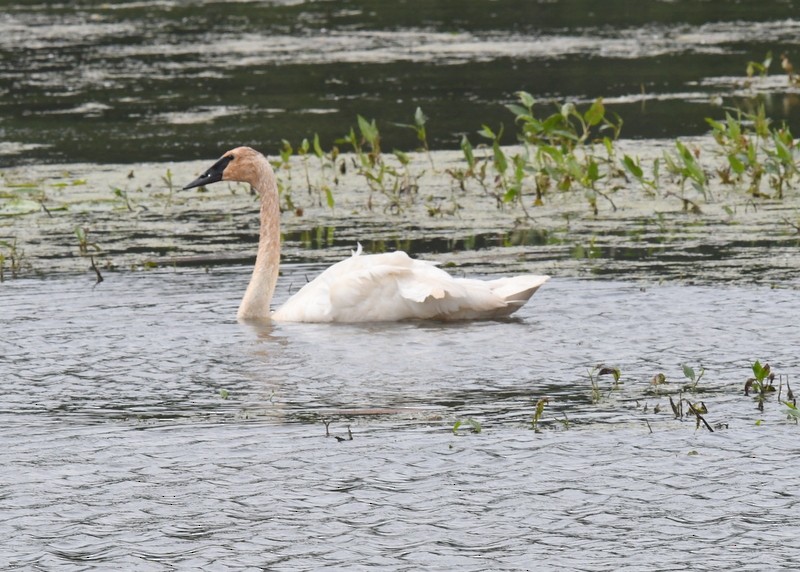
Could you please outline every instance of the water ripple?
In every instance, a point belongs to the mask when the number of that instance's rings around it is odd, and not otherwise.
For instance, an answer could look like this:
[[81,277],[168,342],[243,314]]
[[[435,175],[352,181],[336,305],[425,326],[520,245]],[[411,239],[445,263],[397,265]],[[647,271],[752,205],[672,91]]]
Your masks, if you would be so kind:
[[[86,289],[80,279],[15,281],[3,286],[4,307],[15,343],[3,343],[4,401],[0,414],[4,459],[0,480],[0,534],[15,541],[0,548],[5,569],[111,567],[160,570],[166,568],[390,568],[526,569],[534,560],[540,567],[579,570],[648,569],[656,560],[663,569],[685,569],[689,552],[695,569],[752,568],[752,537],[760,538],[759,566],[791,569],[800,558],[791,533],[799,501],[792,492],[800,485],[792,460],[797,426],[787,423],[773,399],[761,414],[740,391],[752,356],[764,356],[782,373],[797,370],[797,333],[785,320],[800,311],[792,291],[656,285],[643,291],[626,283],[558,280],[540,292],[518,321],[459,325],[412,324],[324,327],[319,325],[241,326],[229,318],[240,290],[229,272],[120,274],[96,290]],[[701,384],[709,420],[730,426],[713,434],[673,418],[666,397],[651,390],[652,372],[663,369],[676,386],[686,360],[709,369]],[[593,401],[586,370],[607,360],[623,369],[623,384],[613,392],[605,378],[600,402]],[[529,429],[536,398],[551,395],[539,433]],[[479,420],[482,432],[451,431],[455,419]],[[402,371],[385,356],[401,358]]]

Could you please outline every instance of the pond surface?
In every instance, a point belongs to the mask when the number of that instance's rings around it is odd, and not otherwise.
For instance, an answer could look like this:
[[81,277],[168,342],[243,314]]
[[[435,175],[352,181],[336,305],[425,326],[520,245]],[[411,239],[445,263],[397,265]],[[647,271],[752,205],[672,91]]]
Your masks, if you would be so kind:
[[[800,561],[794,538],[798,486],[796,425],[787,423],[773,395],[761,414],[741,390],[753,356],[781,356],[772,365],[779,372],[797,371],[798,330],[785,319],[800,312],[796,293],[745,287],[637,286],[624,283],[554,279],[510,322],[451,324],[243,326],[232,319],[247,268],[206,271],[187,269],[125,275],[92,289],[83,279],[17,280],[4,285],[4,335],[0,354],[5,384],[0,435],[4,450],[0,505],[4,569],[115,567],[159,570],[174,567],[304,569],[335,567],[526,569],[533,560],[547,568],[612,570],[686,567],[686,554],[693,554],[693,569],[795,567]],[[677,396],[683,361],[708,369],[691,399],[705,402],[714,433],[673,417],[666,393]],[[610,376],[601,377],[602,394],[595,403],[587,370],[607,361],[622,369],[622,385],[613,391]],[[537,399],[550,396],[538,433],[529,428]],[[450,431],[458,419],[479,421],[482,432]],[[670,382],[656,396],[649,378],[661,370]],[[279,301],[298,277],[293,271],[280,279]],[[753,560],[753,537],[759,537],[757,566]]]
[[[760,104],[799,133],[800,92],[778,68],[777,54],[785,50],[800,62],[798,2],[611,2],[506,0],[498,2],[349,0],[345,1],[4,3],[0,24],[0,373],[4,388],[0,411],[0,568],[5,570],[172,569],[607,570],[798,569],[798,428],[784,402],[797,385],[800,301],[800,196],[790,184],[783,199],[747,194],[745,183],[722,184],[716,170],[724,155],[707,134],[706,116],[721,118],[728,104],[752,111]],[[379,120],[385,150],[416,148],[414,133],[391,122],[411,123],[417,105],[427,114],[432,156],[411,154],[416,191],[401,196],[376,191],[353,166],[336,175],[312,156],[281,163],[283,262],[276,303],[361,242],[368,253],[404,249],[460,275],[487,277],[529,272],[554,276],[511,321],[340,325],[236,323],[235,312],[251,271],[257,237],[257,205],[244,186],[222,184],[186,193],[178,191],[228,148],[249,143],[276,158],[281,142],[319,135],[326,152],[362,115]],[[504,142],[514,144],[508,104],[520,88],[547,102],[588,102],[599,96],[626,121],[616,150],[653,165],[681,136],[709,174],[708,196],[688,193],[700,212],[688,210],[677,178],[664,175],[658,192],[648,192],[625,174],[608,174],[593,205],[582,190],[549,193],[541,206],[505,204],[473,183],[461,190],[451,173],[464,164],[457,143],[485,123],[509,126]],[[743,390],[755,360],[771,364],[777,390],[759,407]],[[772,50],[770,74],[748,80],[744,68]],[[694,386],[684,375],[684,363],[703,377]],[[332,185],[335,207],[327,207],[323,185]],[[619,384],[600,370],[620,370]]]
[[[785,49],[799,61],[800,5],[794,0],[725,2],[655,1],[644,7],[637,0],[617,0],[598,4],[587,0],[478,2],[410,0],[388,4],[381,0],[348,0],[334,2],[261,1],[247,2],[81,2],[78,6],[5,2],[0,21],[0,165],[63,162],[107,163],[184,160],[218,156],[222,150],[244,143],[274,154],[286,138],[295,145],[318,132],[325,149],[348,132],[359,114],[379,121],[387,147],[414,148],[414,133],[393,123],[411,124],[417,105],[429,116],[428,137],[435,148],[456,148],[462,132],[474,137],[482,123],[510,126],[514,119],[504,107],[522,89],[545,101],[588,101],[600,96],[625,120],[624,137],[672,137],[706,133],[705,116],[721,117],[720,105],[747,107],[763,101],[773,119],[788,119],[799,133],[797,90],[790,89],[777,57]],[[763,61],[768,51],[774,55],[767,90],[745,86],[747,63]],[[515,142],[509,128],[506,142]]]

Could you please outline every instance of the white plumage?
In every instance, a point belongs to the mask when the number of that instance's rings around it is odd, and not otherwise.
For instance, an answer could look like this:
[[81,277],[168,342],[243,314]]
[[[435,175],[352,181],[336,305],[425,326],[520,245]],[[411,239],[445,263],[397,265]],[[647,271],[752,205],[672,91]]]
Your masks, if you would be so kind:
[[277,279],[280,251],[278,194],[273,171],[263,155],[248,147],[240,147],[227,153],[205,173],[184,188],[190,188],[222,180],[249,182],[259,194],[261,201],[261,223],[258,253],[253,275],[238,312],[239,319],[267,319],[292,322],[357,322],[420,319],[453,320],[494,319],[508,316],[517,310],[548,280],[548,276],[525,275],[486,281],[454,277],[430,262],[412,259],[404,251],[364,256],[360,244],[352,256],[331,266],[292,296],[272,314],[269,307]]

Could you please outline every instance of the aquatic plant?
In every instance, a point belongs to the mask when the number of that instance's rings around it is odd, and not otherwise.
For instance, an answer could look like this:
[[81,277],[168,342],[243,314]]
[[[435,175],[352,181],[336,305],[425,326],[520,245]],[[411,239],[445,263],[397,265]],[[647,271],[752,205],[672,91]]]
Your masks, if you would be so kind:
[[22,262],[23,258],[21,249],[18,248],[16,236],[10,241],[0,240],[0,247],[6,250],[4,252],[0,251],[0,282],[4,282],[5,278],[4,272],[6,259],[10,262],[10,269],[12,277],[16,278],[22,269]]
[[93,256],[90,256],[90,267],[95,273],[96,277],[96,281],[93,288],[99,284],[104,281],[104,279],[100,271],[96,265]]
[[698,161],[700,153],[699,147],[691,150],[680,141],[675,140],[676,154],[664,152],[665,167],[670,174],[678,176],[680,180],[680,194],[666,192],[666,196],[676,196],[683,201],[684,210],[689,210],[700,215],[701,210],[697,203],[686,196],[686,182],[691,180],[691,185],[706,201],[708,197],[708,181],[705,173]]
[[767,76],[773,57],[771,51],[768,51],[763,61],[762,62],[748,61],[746,69],[747,78],[753,78],[755,75],[762,78]]
[[423,152],[428,159],[432,170],[435,170],[433,158],[430,152],[429,145],[427,139],[427,134],[426,125],[428,118],[424,113],[420,107],[417,107],[414,116],[414,124],[408,124],[396,123],[395,125],[411,129],[416,133],[417,139],[420,144],[418,151]]
[[118,187],[112,187],[112,191],[115,196],[123,200],[126,207],[129,212],[133,212],[133,208],[129,200],[127,191],[122,189]]
[[757,403],[757,407],[759,411],[764,411],[764,403],[769,394],[776,391],[773,383],[775,378],[775,374],[771,370],[770,364],[766,363],[762,365],[759,360],[756,360],[751,367],[754,376],[747,379],[745,383],[744,390],[745,396],[749,396],[751,391],[754,393],[754,398]]
[[347,438],[336,435],[331,435],[329,428],[330,424],[333,421],[329,419],[323,419],[322,421],[325,426],[325,436],[326,438],[334,436],[338,443],[347,440],[353,441],[353,435],[349,424],[347,427],[347,432],[348,436]]
[[282,146],[279,152],[280,160],[273,163],[276,173],[276,181],[278,188],[279,195],[283,200],[282,210],[293,212],[299,216],[303,210],[296,207],[292,198],[292,168],[291,159],[294,151],[291,143],[287,139],[282,139]]
[[[706,427],[709,432],[715,432],[703,416],[709,411],[703,401],[693,403],[679,394],[678,403],[673,402],[672,396],[669,396],[669,401],[673,412],[676,419],[684,419],[685,410],[689,414],[694,415],[696,423],[696,430],[700,428],[701,423]],[[686,410],[684,408],[686,404]]]
[[539,431],[538,425],[541,418],[543,414],[545,406],[549,403],[549,398],[544,397],[537,400],[536,405],[535,411],[531,421],[531,428],[535,431]]
[[165,175],[161,177],[164,184],[168,188],[167,206],[171,205],[173,194],[175,187],[172,176],[172,171],[168,168]]
[[320,181],[318,185],[318,189],[320,193],[325,195],[326,203],[329,208],[333,209],[335,205],[335,201],[331,187],[323,181],[326,171],[330,172],[333,176],[333,180],[334,184],[338,184],[338,180],[335,167],[339,152],[338,147],[334,146],[329,153],[325,153],[322,148],[320,142],[319,136],[316,132],[314,135],[312,148],[320,163]]
[[612,391],[619,388],[621,375],[620,369],[615,367],[608,367],[601,364],[595,366],[593,369],[588,371],[588,373],[592,390],[592,402],[597,403],[602,397],[602,393],[599,381],[601,376],[610,375],[613,377],[613,382],[610,390]]
[[726,112],[725,119],[719,121],[709,118],[705,119],[712,129],[711,134],[717,144],[721,146],[727,162],[725,166],[716,170],[723,184],[737,184],[748,178],[748,193],[754,197],[763,198],[769,197],[761,189],[762,178],[766,175],[770,186],[775,193],[774,198],[782,199],[786,188],[791,187],[795,179],[800,178],[800,172],[797,147],[790,129],[783,123],[775,127],[771,126],[771,121],[766,115],[764,105],[760,104],[755,112],[751,113],[735,110],[736,115]]
[[622,167],[638,181],[644,191],[651,195],[658,191],[659,183],[660,158],[654,159],[653,163],[651,179],[646,178],[639,158],[633,158],[626,154],[622,157]]
[[705,369],[701,367],[699,374],[696,373],[694,369],[690,366],[686,364],[681,365],[684,376],[685,376],[689,382],[689,384],[683,388],[688,391],[695,391],[699,382],[702,378],[705,373]]
[[89,231],[87,228],[78,226],[74,230],[75,235],[78,240],[79,252],[80,256],[87,256],[89,253],[89,249],[91,248],[100,253],[102,250],[97,243],[88,240]]
[[468,418],[464,420],[460,419],[456,420],[452,428],[452,433],[455,435],[462,435],[459,430],[462,426],[467,425],[470,432],[476,434],[481,433],[482,429],[481,424],[477,421],[471,418]]
[[[598,214],[597,197],[604,197],[616,211],[616,206],[606,191],[599,189],[597,183],[621,172],[616,165],[613,141],[619,137],[623,122],[616,113],[612,119],[608,117],[601,97],[597,99],[583,113],[572,103],[564,103],[555,113],[543,118],[537,117],[534,111],[536,101],[531,94],[521,91],[517,93],[518,102],[506,106],[515,116],[515,123],[519,128],[518,138],[526,150],[527,168],[534,176],[536,191],[536,204],[541,204],[542,198],[552,185],[562,191],[570,190],[575,184],[584,189],[586,198],[594,214]],[[601,142],[608,156],[604,159],[596,156],[591,146],[593,142]],[[602,131],[611,131],[611,136],[598,137]],[[601,164],[605,167],[601,173]]]
[[666,385],[668,382],[665,374],[661,372],[653,375],[651,379],[650,384],[653,388],[653,392],[655,395],[659,395],[661,386]]

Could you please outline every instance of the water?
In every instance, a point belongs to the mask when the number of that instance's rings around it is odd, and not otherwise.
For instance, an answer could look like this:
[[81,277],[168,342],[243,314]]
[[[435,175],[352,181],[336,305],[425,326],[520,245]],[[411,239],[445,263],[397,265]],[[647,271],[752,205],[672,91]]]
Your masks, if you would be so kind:
[[[417,144],[412,131],[392,124],[412,122],[417,105],[429,116],[428,135],[435,148],[456,148],[463,132],[473,137],[482,124],[510,126],[514,119],[503,107],[518,90],[528,90],[544,102],[587,101],[601,96],[625,120],[624,137],[674,137],[706,133],[705,116],[722,117],[720,105],[750,107],[763,102],[772,118],[789,120],[797,133],[797,90],[789,87],[776,59],[783,49],[796,56],[799,21],[796,0],[697,3],[693,1],[659,2],[645,8],[633,0],[606,2],[601,6],[582,0],[551,2],[508,0],[491,4],[410,0],[390,6],[379,0],[350,0],[343,2],[85,2],[77,6],[4,2],[0,23],[0,113],[3,119],[0,165],[85,162],[96,163],[184,160],[218,156],[222,149],[245,143],[275,154],[284,138],[296,145],[318,132],[326,150],[356,123],[356,114],[378,119],[387,147],[412,148]],[[769,50],[774,56],[770,80],[746,88],[746,63],[763,60]],[[506,141],[515,141],[508,128]]]
[[[461,134],[512,120],[503,106],[522,88],[543,100],[587,102],[599,96],[626,121],[618,150],[651,161],[672,147],[669,138],[703,134],[724,105],[765,106],[771,118],[788,120],[796,133],[798,92],[774,64],[769,77],[745,81],[745,62],[797,48],[797,2],[580,2],[350,2],[314,2],[4,4],[0,19],[0,252],[5,281],[0,284],[0,538],[0,567],[5,570],[172,569],[611,570],[797,569],[797,425],[787,417],[787,382],[796,387],[800,269],[796,190],[780,200],[755,199],[714,179],[702,215],[687,214],[675,197],[648,195],[628,180],[593,215],[581,192],[549,194],[528,220],[473,187],[462,193],[446,174]],[[555,276],[511,321],[463,323],[239,325],[234,313],[249,277],[257,233],[256,204],[243,187],[218,185],[201,194],[177,192],[225,149],[247,142],[275,156],[283,137],[295,143],[318,132],[327,150],[355,121],[356,114],[378,118],[386,148],[415,148],[414,133],[391,122],[409,123],[418,104],[428,115],[435,170],[416,155],[420,195],[397,212],[352,169],[335,186],[336,208],[303,187],[302,162],[293,165],[292,207],[283,214],[284,250],[276,303],[361,241],[368,252],[403,248],[458,273],[488,277],[527,271]],[[780,394],[769,394],[761,412],[742,389],[756,359],[772,364]],[[669,401],[705,405],[709,431],[692,413],[676,419]],[[719,152],[708,137],[687,139],[708,165]],[[688,390],[681,364],[706,371],[694,390]],[[600,364],[621,369],[621,383],[598,373]],[[534,431],[536,402],[549,397]],[[97,285],[90,254],[105,279]]]
[[[247,268],[124,273],[93,288],[85,279],[17,280],[3,285],[4,324],[0,368],[5,372],[0,437],[4,449],[0,501],[0,532],[9,540],[0,551],[4,569],[82,569],[89,566],[161,570],[174,567],[304,569],[339,567],[525,569],[534,561],[547,568],[612,570],[649,568],[656,558],[661,569],[685,567],[686,554],[693,554],[695,569],[795,567],[800,555],[793,543],[798,476],[789,463],[796,455],[794,424],[787,423],[773,395],[761,414],[741,390],[752,358],[769,359],[777,372],[796,372],[797,329],[784,318],[800,312],[795,292],[747,287],[638,286],[622,282],[552,280],[513,321],[457,324],[298,325],[244,326],[232,320]],[[676,399],[682,362],[705,366],[708,371],[691,400],[704,400],[714,433],[673,418],[666,394],[654,395],[649,378],[662,370]],[[623,386],[613,391],[610,379],[601,379],[602,397],[594,404],[587,371],[598,363],[616,364],[623,372]],[[539,433],[529,429],[537,398],[550,396]],[[457,419],[479,421],[482,433],[450,432]],[[297,277],[291,267],[279,282],[278,299],[284,299]],[[761,537],[757,565],[752,556],[752,538]]]

